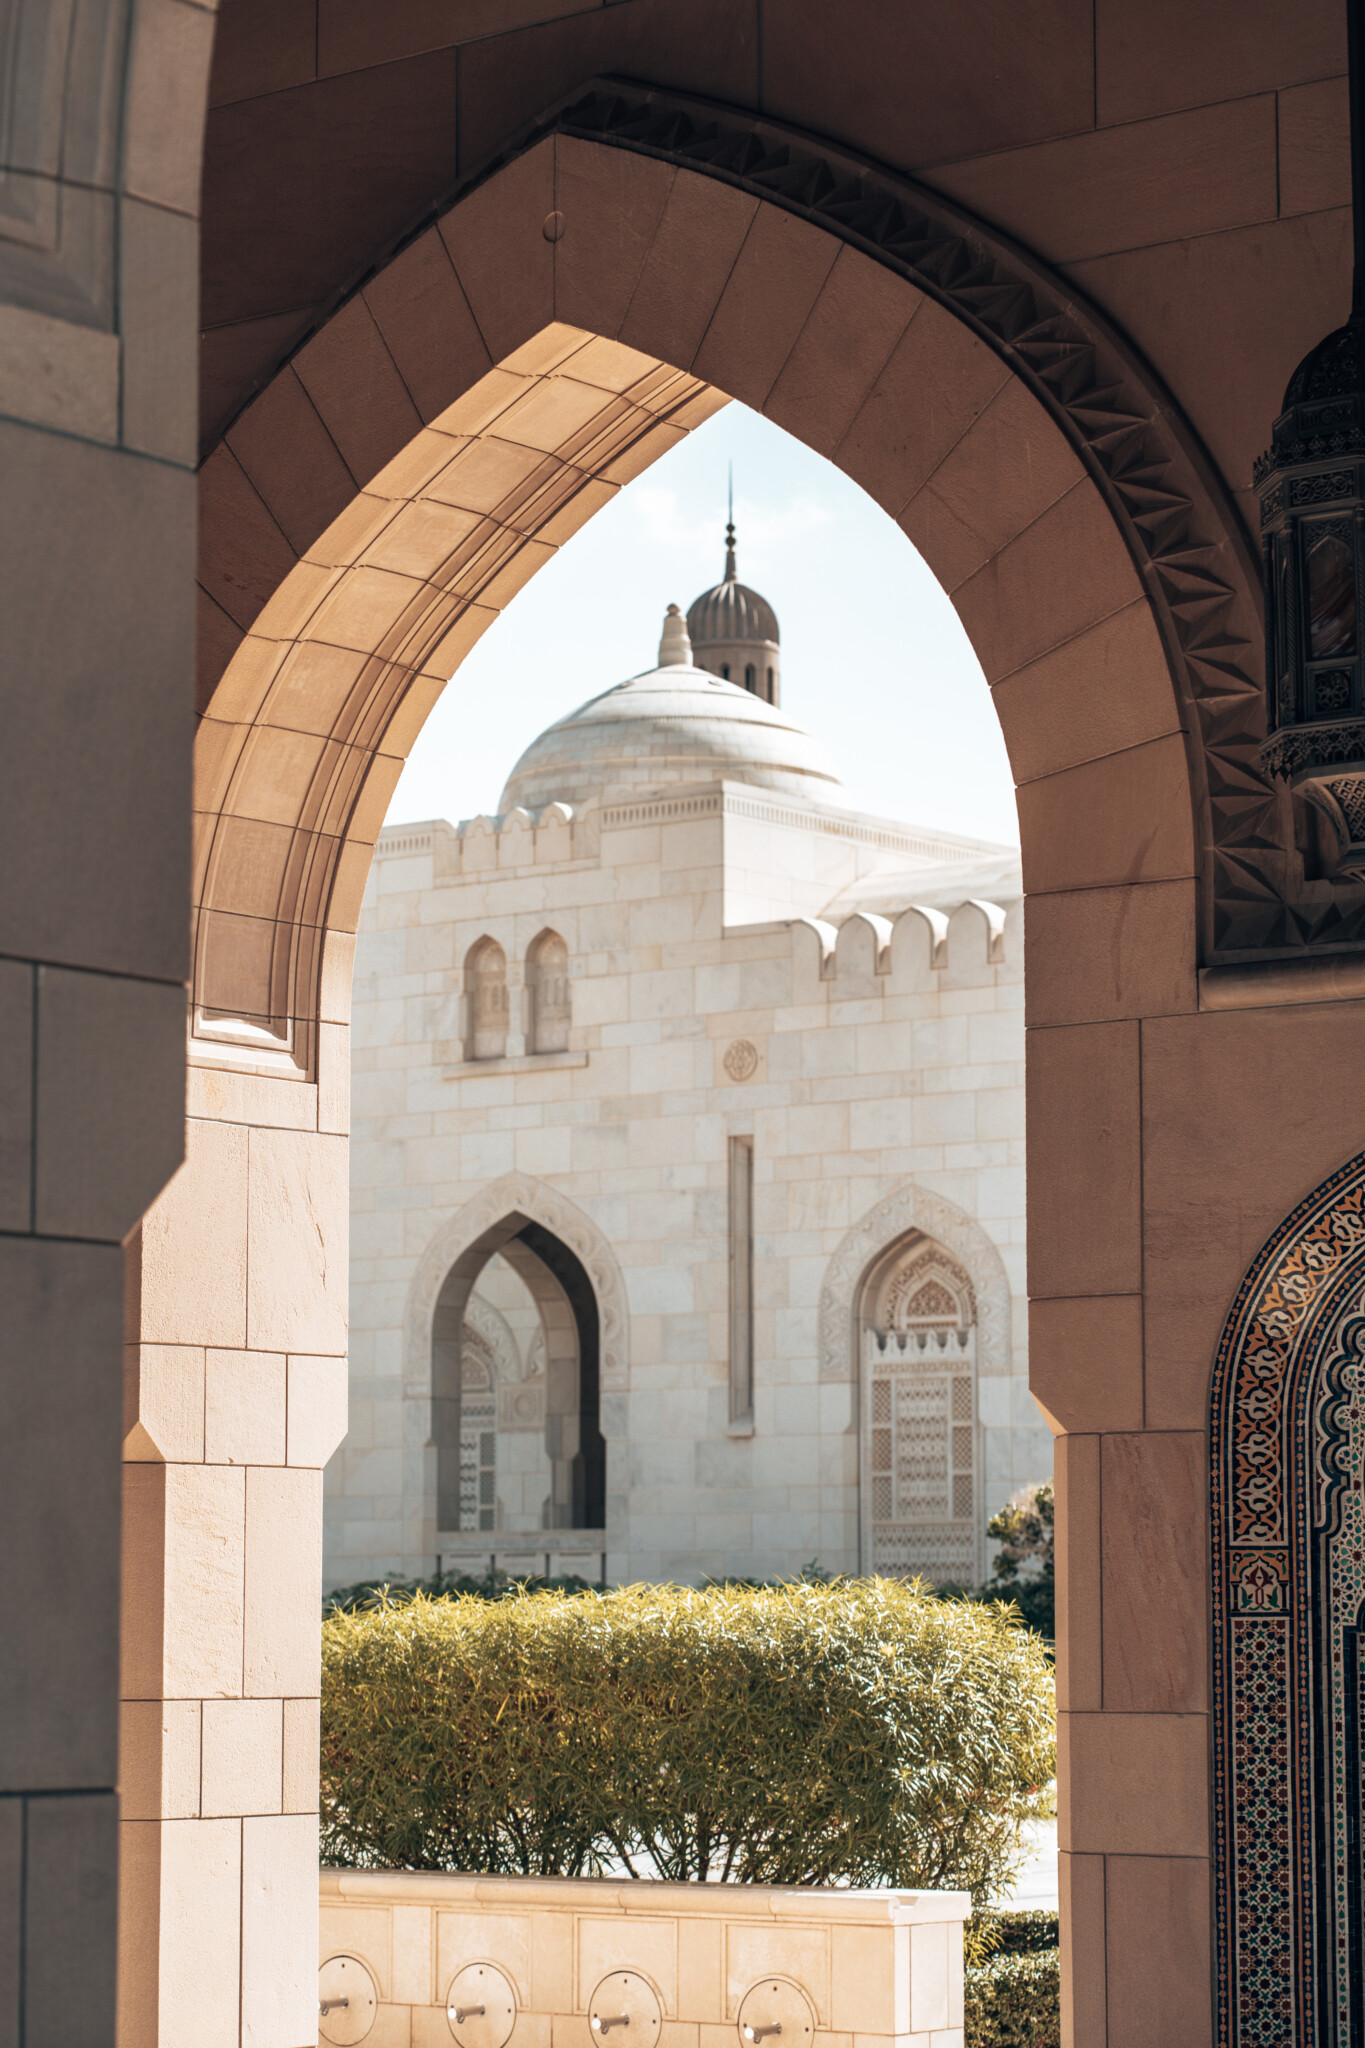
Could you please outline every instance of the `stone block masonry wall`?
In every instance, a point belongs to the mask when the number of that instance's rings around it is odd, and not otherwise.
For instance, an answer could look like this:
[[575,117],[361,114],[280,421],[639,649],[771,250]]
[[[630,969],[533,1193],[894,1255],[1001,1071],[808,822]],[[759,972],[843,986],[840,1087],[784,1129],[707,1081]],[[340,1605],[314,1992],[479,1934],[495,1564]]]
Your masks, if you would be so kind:
[[111,2048],[117,1956],[120,1381],[125,1240],[178,1165],[182,1154],[192,681],[198,222],[202,130],[215,22],[213,0],[134,0],[90,7],[36,0],[7,12],[0,65],[0,547],[0,719],[0,1338],[0,2042],[11,2048]]
[[316,1082],[191,1068],[186,1163],[145,1219],[129,1256],[128,1342],[125,1355],[119,2024],[120,2048],[193,2040],[203,2048],[238,2048],[243,2041],[288,2048],[312,2039],[315,2017],[309,1956],[316,1899],[321,1470],[346,1428],[346,1032],[324,1031]]
[[[491,1963],[507,1981],[517,2008],[510,2048],[594,2048],[603,2036],[589,2026],[599,1985],[630,1972],[637,2006],[620,2038],[660,2048],[746,2048],[740,2025],[782,2023],[782,2048],[794,2037],[808,2048],[962,2048],[963,1962],[962,1927],[971,1899],[962,1892],[923,1893],[564,1879],[498,1879],[474,1875],[324,1870],[321,1880],[320,1985],[341,1984],[359,2007],[373,1988],[377,2009],[369,2048],[447,2048],[452,2038],[476,2048],[481,2035],[447,2016],[447,2000],[466,1966]],[[630,2003],[632,1986],[625,1986],[611,2014]],[[338,1973],[342,1956],[362,1967]],[[360,2037],[334,2026],[337,2041]]]
[[[1024,1301],[1023,1000],[1020,916],[968,905],[946,912],[726,926],[721,919],[730,858],[729,787],[699,785],[650,803],[495,829],[399,828],[381,841],[358,941],[352,1190],[351,1435],[327,1472],[325,1573],[332,1584],[387,1572],[427,1572],[458,1549],[436,1525],[422,1446],[430,1435],[430,1306],[421,1295],[429,1249],[493,1183],[531,1181],[581,1214],[620,1268],[628,1310],[624,1371],[603,1389],[602,1426],[608,1443],[606,1569],[613,1579],[794,1571],[812,1557],[838,1570],[859,1566],[856,1280],[830,1277],[873,1215],[888,1218],[859,1254],[863,1268],[914,1220],[883,1206],[912,1192],[978,1235],[966,1264],[1001,1275],[1000,1341],[978,1349],[979,1525],[1019,1486],[1051,1473],[1051,1437],[1028,1391]],[[567,942],[573,998],[568,1053],[468,1062],[463,963],[485,933],[504,949],[514,1023],[527,953],[547,926]],[[728,1142],[740,1135],[754,1144],[754,1412],[751,1426],[729,1418]],[[803,866],[806,903],[857,872],[823,873],[822,831],[788,804],[765,851],[754,816],[741,817],[745,870],[784,877]]]

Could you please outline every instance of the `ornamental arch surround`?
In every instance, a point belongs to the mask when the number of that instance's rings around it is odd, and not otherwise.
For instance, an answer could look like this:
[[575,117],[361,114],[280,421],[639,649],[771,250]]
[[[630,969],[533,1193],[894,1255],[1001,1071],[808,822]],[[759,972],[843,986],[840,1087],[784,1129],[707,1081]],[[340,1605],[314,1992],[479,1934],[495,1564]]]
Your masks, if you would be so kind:
[[819,1371],[822,1382],[856,1381],[861,1303],[866,1283],[892,1244],[916,1232],[940,1247],[965,1270],[973,1289],[978,1371],[1000,1377],[1011,1371],[1011,1289],[998,1247],[976,1220],[944,1196],[908,1182],[880,1200],[847,1232],[829,1262],[820,1291],[818,1318]]
[[1361,1154],[1314,1191],[1275,1232],[1251,1267],[1229,1316],[1215,1365],[1211,1419],[1216,1861],[1220,2040],[1232,2048],[1261,2048],[1291,2038],[1309,2048],[1345,2048],[1365,2033],[1365,1942],[1362,1938],[1365,1673],[1360,1651],[1365,1615],[1365,1157]]

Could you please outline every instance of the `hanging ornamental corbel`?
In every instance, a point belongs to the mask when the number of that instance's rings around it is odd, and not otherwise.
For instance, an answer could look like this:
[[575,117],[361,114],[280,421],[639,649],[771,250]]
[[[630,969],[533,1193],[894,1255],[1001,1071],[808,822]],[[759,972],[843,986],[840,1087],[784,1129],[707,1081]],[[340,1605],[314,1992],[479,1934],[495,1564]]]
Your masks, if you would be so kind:
[[1266,630],[1267,739],[1260,750],[1263,766],[1318,808],[1335,832],[1339,864],[1346,870],[1365,870],[1365,534],[1365,105],[1365,0],[1347,0],[1354,265],[1352,308],[1347,322],[1320,341],[1293,371],[1268,449],[1253,473],[1260,502]]

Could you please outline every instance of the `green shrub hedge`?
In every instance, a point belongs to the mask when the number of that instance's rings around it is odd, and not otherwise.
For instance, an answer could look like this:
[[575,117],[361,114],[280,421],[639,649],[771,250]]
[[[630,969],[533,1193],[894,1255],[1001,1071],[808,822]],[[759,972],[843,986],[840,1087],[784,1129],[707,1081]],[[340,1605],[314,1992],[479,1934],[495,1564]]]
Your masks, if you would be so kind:
[[790,1884],[844,1882],[969,1890],[982,1905],[1006,1886],[1020,1856],[1019,1831],[1054,1772],[1052,1676],[1044,1648],[1005,1607],[935,1600],[913,1584],[874,1579],[760,1589],[655,1587],[486,1599],[425,1597],[329,1616],[323,1624],[322,1820],[324,1860],[341,1865],[571,1875],[606,1872]]
[[970,1924],[972,1933],[980,1938],[982,1959],[989,1955],[1044,1953],[1059,1948],[1059,1913],[1054,1909],[1012,1909],[974,1913]]
[[964,2029],[967,2048],[1061,2048],[1059,1951],[1054,1947],[1021,1953],[999,1952],[983,1963],[967,1968],[964,2003]]
[[967,1961],[964,2012],[966,2048],[1060,2048],[1059,1920],[1056,1910],[975,1911],[966,1930]]
[[381,1607],[422,1594],[434,1598],[467,1595],[490,1601],[516,1597],[524,1591],[556,1591],[574,1593],[590,1591],[593,1583],[573,1574],[551,1577],[535,1574],[514,1577],[496,1567],[479,1574],[440,1571],[425,1578],[405,1579],[396,1576],[364,1580],[332,1589],[322,1597],[322,1617],[340,1610],[359,1611]]

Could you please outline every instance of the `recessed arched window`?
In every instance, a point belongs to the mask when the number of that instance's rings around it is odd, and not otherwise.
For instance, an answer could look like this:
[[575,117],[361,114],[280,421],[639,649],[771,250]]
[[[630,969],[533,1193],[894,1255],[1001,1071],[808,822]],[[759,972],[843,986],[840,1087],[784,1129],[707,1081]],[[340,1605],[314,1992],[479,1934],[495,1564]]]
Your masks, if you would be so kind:
[[888,1246],[864,1279],[859,1313],[862,1355],[862,1451],[861,1498],[864,1568],[885,1575],[925,1575],[937,1584],[971,1584],[980,1576],[982,1525],[976,1415],[976,1296],[970,1276],[945,1248],[914,1229]]
[[751,692],[756,692],[756,669],[754,664],[747,664],[745,668],[745,688]]
[[1356,642],[1356,601],[1350,549],[1343,538],[1329,534],[1312,545],[1308,557],[1308,584],[1311,654],[1314,659],[1354,653]]
[[504,1057],[506,1052],[509,1019],[506,958],[503,948],[493,939],[486,937],[479,940],[467,955],[465,973],[468,1018],[467,1057],[474,1060]]
[[568,947],[562,937],[551,929],[538,936],[527,953],[527,976],[530,1012],[528,1037],[530,1050],[538,1054],[568,1050],[571,1018]]
[[722,663],[720,671],[722,678],[728,680],[730,679],[730,663]]
[[770,703],[774,702],[775,694],[775,673],[772,666],[768,666],[766,673],[767,689],[767,701]]

